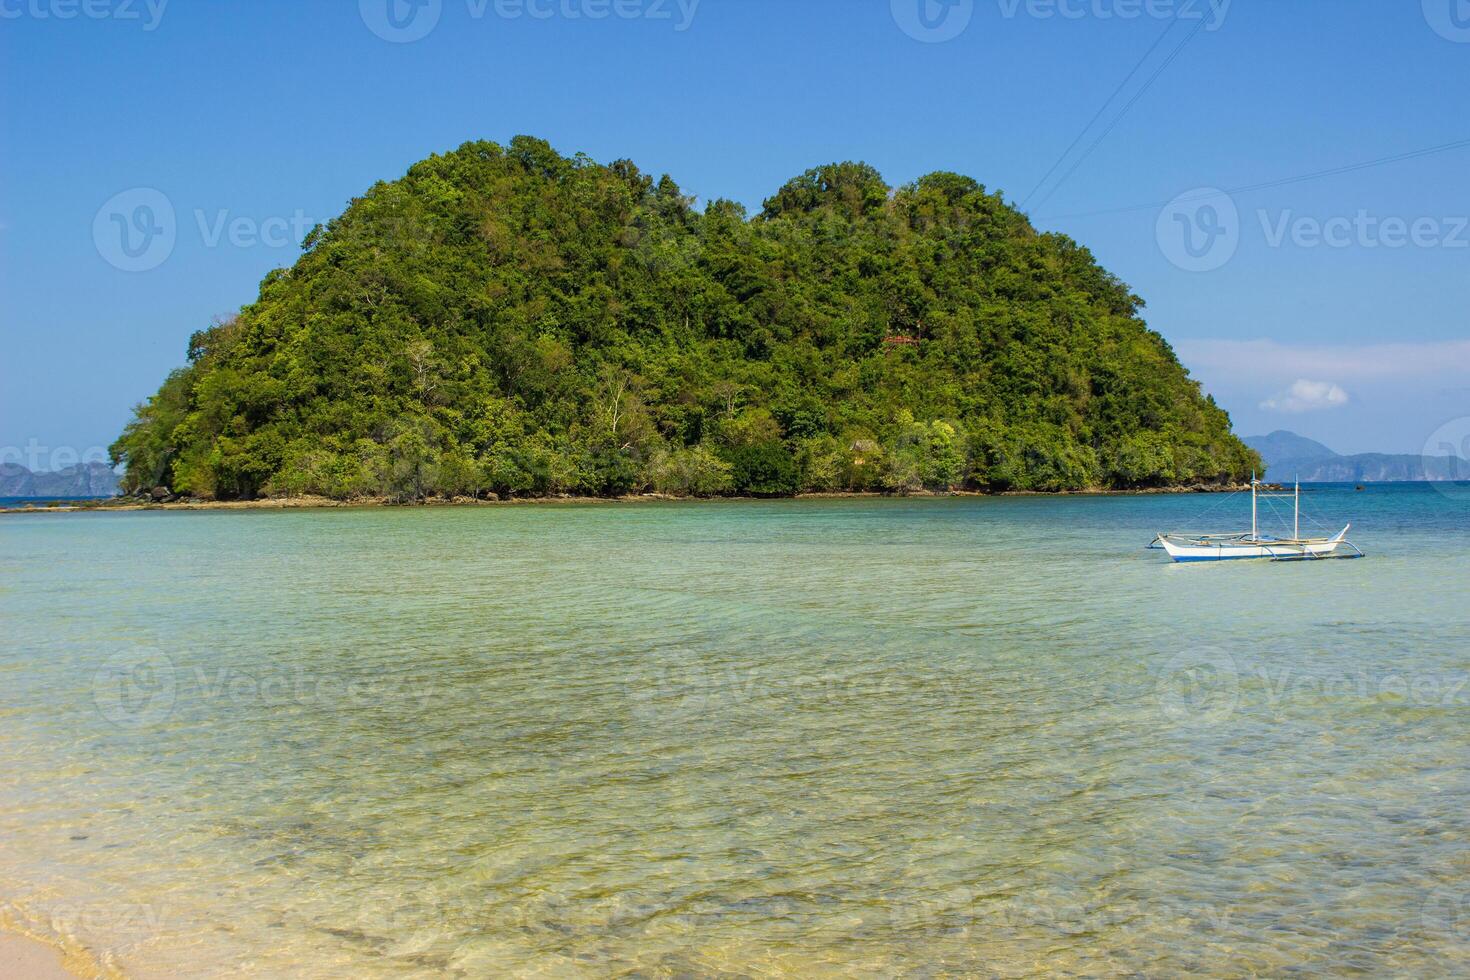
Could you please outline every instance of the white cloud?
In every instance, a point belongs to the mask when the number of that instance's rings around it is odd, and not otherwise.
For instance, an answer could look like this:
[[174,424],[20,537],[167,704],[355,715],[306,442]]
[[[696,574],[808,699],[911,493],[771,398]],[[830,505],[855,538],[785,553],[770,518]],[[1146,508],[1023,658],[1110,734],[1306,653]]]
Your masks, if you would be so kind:
[[1297,413],[1344,407],[1350,400],[1346,391],[1335,383],[1298,379],[1285,391],[1260,403],[1261,410]]
[[1288,345],[1269,340],[1178,340],[1173,345],[1184,363],[1192,369],[1252,373],[1256,378],[1264,375],[1279,380],[1325,375],[1348,381],[1370,379],[1419,378],[1451,373],[1470,373],[1470,341],[1455,341],[1358,345]]

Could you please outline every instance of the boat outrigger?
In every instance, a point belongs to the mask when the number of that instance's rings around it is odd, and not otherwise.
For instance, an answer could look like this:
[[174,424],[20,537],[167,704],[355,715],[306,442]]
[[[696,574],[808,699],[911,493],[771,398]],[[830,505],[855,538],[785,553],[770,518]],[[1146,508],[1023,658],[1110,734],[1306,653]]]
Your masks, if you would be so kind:
[[[1363,557],[1363,552],[1346,539],[1350,524],[1331,537],[1301,537],[1300,486],[1298,481],[1291,493],[1260,492],[1259,487],[1263,484],[1253,476],[1251,481],[1252,519],[1250,532],[1210,534],[1159,533],[1148,547],[1165,550],[1175,562],[1263,559],[1281,561]],[[1258,500],[1278,498],[1293,500],[1293,534],[1289,539],[1260,534],[1258,518]]]

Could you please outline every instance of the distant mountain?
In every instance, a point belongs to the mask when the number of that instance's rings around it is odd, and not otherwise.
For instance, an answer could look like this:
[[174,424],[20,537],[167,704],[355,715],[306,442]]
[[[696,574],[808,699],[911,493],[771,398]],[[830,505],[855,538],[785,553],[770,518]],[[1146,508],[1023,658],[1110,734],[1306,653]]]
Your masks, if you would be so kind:
[[93,462],[84,465],[80,464],[52,472],[35,472],[19,464],[0,464],[0,497],[109,497],[117,494],[119,481],[117,474],[105,463]]
[[1286,482],[1299,478],[1305,482],[1404,482],[1470,480],[1470,462],[1459,457],[1372,453],[1341,455],[1320,443],[1288,431],[1279,430],[1266,436],[1245,437],[1243,441],[1258,452],[1268,467],[1263,478],[1274,482]]
[[1266,436],[1252,437],[1243,440],[1259,453],[1269,467],[1276,461],[1289,460],[1310,460],[1340,458],[1338,453],[1320,443],[1288,431],[1279,430]]

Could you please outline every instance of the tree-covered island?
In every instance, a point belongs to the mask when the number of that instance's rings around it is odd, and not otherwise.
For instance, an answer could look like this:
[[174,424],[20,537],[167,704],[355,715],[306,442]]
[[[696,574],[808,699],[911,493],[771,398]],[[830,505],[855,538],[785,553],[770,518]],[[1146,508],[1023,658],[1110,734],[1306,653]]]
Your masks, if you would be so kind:
[[656,181],[626,160],[603,166],[581,155],[566,159],[538,138],[517,137],[507,147],[479,141],[417,163],[401,180],[377,184],[336,219],[311,231],[295,266],[268,274],[254,303],[189,340],[187,365],[170,374],[112,447],[127,489],[154,488],[217,500],[312,494],[335,498],[574,494],[779,495],[818,491],[1130,489],[1241,481],[1261,463],[1232,433],[1228,417],[1189,377],[1164,339],[1139,317],[1144,302],[1067,236],[1036,232],[1026,217],[969,177],[936,172],[895,190],[864,163],[815,168],[787,183],[752,217],[738,204],[718,199],[699,211],[668,175]]

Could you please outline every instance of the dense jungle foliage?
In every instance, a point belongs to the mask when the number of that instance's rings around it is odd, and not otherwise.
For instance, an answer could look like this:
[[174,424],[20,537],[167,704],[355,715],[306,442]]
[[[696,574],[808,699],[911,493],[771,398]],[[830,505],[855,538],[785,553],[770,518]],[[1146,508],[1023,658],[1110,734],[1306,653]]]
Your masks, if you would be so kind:
[[402,180],[376,185],[337,219],[310,232],[296,265],[267,275],[255,303],[189,339],[188,361],[143,405],[112,448],[130,490],[164,486],[179,493],[223,500],[311,493],[333,497],[664,493],[786,495],[802,491],[1129,488],[1244,479],[1260,459],[1231,434],[1228,416],[1188,376],[1165,341],[1139,318],[1142,301],[1068,237],[1034,231],[1027,218],[967,176],[937,172],[894,191],[866,164],[820,166],[787,183],[753,216],[724,199],[698,211],[668,176],[655,181],[626,160],[602,166],[581,155],[566,159],[541,140],[519,136],[506,147],[480,141],[415,165]]

